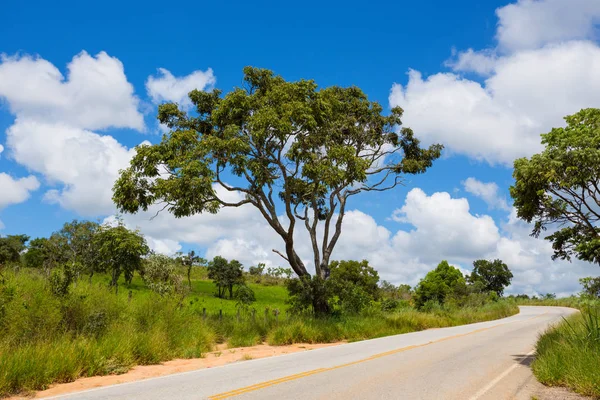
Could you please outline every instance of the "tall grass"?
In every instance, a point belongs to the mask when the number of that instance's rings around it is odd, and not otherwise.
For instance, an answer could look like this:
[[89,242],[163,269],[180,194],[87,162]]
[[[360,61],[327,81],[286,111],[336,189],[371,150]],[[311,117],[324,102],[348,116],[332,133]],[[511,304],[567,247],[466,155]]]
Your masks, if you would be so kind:
[[537,356],[532,366],[533,371],[540,382],[552,386],[565,386],[581,394],[600,399],[600,306],[584,307],[581,313],[569,317],[557,326],[551,328],[541,336],[536,346]]
[[238,314],[234,301],[214,299],[212,282],[193,281],[194,291],[184,300],[160,296],[147,290],[135,280],[131,287],[116,294],[109,291],[103,277],[95,277],[93,281],[79,280],[66,297],[57,297],[51,294],[46,279],[34,271],[4,272],[5,283],[0,284],[0,397],[26,391],[43,389],[52,383],[73,381],[79,377],[123,373],[135,365],[158,363],[169,359],[200,357],[219,343],[227,343],[230,347],[249,346],[265,342],[276,345],[304,342],[314,343],[346,340],[353,341],[431,328],[456,325],[504,317],[517,312],[517,307],[511,302],[498,302],[479,307],[459,308],[453,307],[433,309],[426,314],[408,307],[393,313],[384,313],[373,307],[361,315],[324,318],[292,317],[282,312],[277,318],[272,311],[277,308],[283,311],[287,294],[283,287],[257,287],[257,313],[247,309]]

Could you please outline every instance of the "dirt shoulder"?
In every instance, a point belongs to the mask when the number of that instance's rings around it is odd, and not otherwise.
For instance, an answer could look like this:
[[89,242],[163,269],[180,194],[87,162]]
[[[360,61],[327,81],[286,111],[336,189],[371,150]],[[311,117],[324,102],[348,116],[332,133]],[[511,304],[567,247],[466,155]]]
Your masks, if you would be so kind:
[[73,382],[52,385],[46,390],[35,392],[27,396],[10,397],[9,400],[40,398],[54,396],[128,382],[136,381],[199,369],[210,368],[232,363],[305,351],[338,345],[344,342],[323,344],[296,344],[285,346],[270,346],[265,344],[249,347],[229,348],[225,345],[217,345],[217,350],[206,354],[204,358],[188,359],[176,359],[156,365],[137,366],[123,374],[80,378]]

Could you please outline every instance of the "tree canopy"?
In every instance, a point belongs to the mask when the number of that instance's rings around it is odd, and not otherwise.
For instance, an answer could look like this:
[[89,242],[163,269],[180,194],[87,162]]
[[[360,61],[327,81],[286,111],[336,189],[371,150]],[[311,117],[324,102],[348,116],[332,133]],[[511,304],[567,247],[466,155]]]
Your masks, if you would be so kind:
[[227,290],[229,293],[229,299],[233,298],[233,287],[236,285],[240,285],[244,283],[243,268],[242,264],[236,260],[229,261],[221,256],[217,256],[207,264],[208,273],[208,277],[214,281],[217,287],[217,296],[223,298]]
[[535,224],[531,235],[539,236],[541,232],[549,228],[555,231],[545,238],[551,242],[554,250],[553,259],[570,259],[574,256],[585,261],[600,263],[600,240],[598,224],[600,220],[600,109],[589,108],[565,118],[567,125],[563,128],[554,128],[548,133],[542,135],[542,143],[545,147],[543,151],[528,158],[522,158],[515,161],[513,175],[515,182],[510,191],[518,217]]
[[134,272],[142,269],[143,256],[149,254],[149,249],[143,236],[137,231],[128,230],[123,224],[119,223],[117,226],[103,225],[94,236],[95,247],[98,253],[98,270],[111,272],[111,285],[118,291],[118,279],[123,273],[127,282],[131,282]]
[[502,296],[505,288],[510,285],[513,275],[507,265],[498,259],[492,261],[484,260],[475,260],[473,264],[474,266],[471,274],[469,277],[469,282],[473,284],[480,283],[484,292],[495,292],[498,296]]
[[271,228],[283,239],[284,251],[273,250],[286,260],[298,276],[309,276],[307,270],[295,247],[294,236],[298,224],[302,224],[309,234],[316,274],[327,280],[331,255],[340,236],[348,198],[365,192],[389,190],[402,183],[402,174],[417,174],[425,172],[440,155],[441,144],[423,148],[411,129],[400,127],[402,110],[394,107],[389,115],[382,115],[383,107],[372,101],[357,87],[344,88],[336,86],[321,88],[312,80],[287,81],[268,70],[246,67],[244,71],[244,85],[222,96],[219,90],[208,92],[194,90],[188,94],[195,109],[192,113],[174,103],[159,105],[158,120],[170,129],[159,144],[139,146],[128,168],[122,172],[115,184],[113,198],[120,211],[134,213],[158,203],[177,217],[207,212],[216,213],[223,207],[250,205],[258,209]]
[[29,236],[25,235],[9,235],[4,237],[0,237],[0,267],[9,262],[19,262],[21,253],[25,250],[27,241],[29,240]]
[[466,284],[465,279],[460,270],[450,265],[444,260],[433,270],[428,272],[426,276],[421,280],[415,289],[415,305],[419,308],[423,307],[428,302],[434,302],[439,304],[443,304],[449,296],[459,293],[463,294],[466,290]]

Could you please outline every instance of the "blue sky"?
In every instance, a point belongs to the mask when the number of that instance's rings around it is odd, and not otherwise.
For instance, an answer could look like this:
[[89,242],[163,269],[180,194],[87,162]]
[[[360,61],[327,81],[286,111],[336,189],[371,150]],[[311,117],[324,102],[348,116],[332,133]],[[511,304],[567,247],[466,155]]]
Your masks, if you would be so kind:
[[[422,2],[226,2],[179,2],[172,6],[157,2],[49,2],[3,4],[0,16],[0,136],[0,175],[1,234],[26,233],[35,236],[47,235],[72,218],[104,219],[115,213],[105,204],[110,178],[126,162],[130,149],[144,140],[155,142],[160,138],[154,116],[159,99],[181,100],[179,87],[202,84],[226,91],[241,83],[243,66],[267,67],[289,79],[311,78],[321,85],[358,86],[387,109],[398,104],[406,110],[405,121],[425,143],[441,142],[447,146],[444,156],[425,176],[411,177],[404,188],[383,194],[369,194],[353,203],[347,238],[337,251],[340,258],[369,258],[388,280],[413,283],[444,257],[467,272],[474,258],[499,257],[512,262],[517,272],[513,291],[569,293],[577,289],[577,278],[597,272],[588,265],[551,262],[547,243],[527,237],[528,228],[513,218],[508,197],[513,159],[539,151],[539,134],[561,123],[562,116],[600,104],[598,28],[600,9],[596,0],[474,1],[432,1]],[[244,232],[261,223],[250,210],[213,219],[153,222],[142,216],[127,218],[127,223],[141,228],[158,250],[170,251],[193,247],[212,255],[219,253],[242,259],[247,264],[263,260],[277,264],[271,253],[273,237],[257,238]],[[101,75],[87,73],[97,69],[115,75],[114,88],[104,92]],[[69,88],[69,64],[80,79]],[[150,92],[149,77],[166,84]],[[99,160],[109,160],[105,172]],[[171,80],[157,68],[168,69]],[[115,117],[124,108],[128,114]],[[107,145],[108,135],[116,140]],[[210,76],[216,84],[205,83]],[[228,229],[232,220],[237,229]]]

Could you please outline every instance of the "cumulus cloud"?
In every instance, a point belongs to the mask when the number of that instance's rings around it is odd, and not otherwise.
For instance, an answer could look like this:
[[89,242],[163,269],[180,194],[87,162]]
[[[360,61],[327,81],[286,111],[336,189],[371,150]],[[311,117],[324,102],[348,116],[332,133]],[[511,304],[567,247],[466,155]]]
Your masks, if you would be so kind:
[[600,21],[600,3],[596,0],[520,0],[514,3],[495,10],[499,20],[496,37],[500,48],[505,51],[513,51],[538,48],[547,44],[571,40],[598,40],[598,25]]
[[39,57],[1,55],[0,60],[0,96],[6,99],[12,113],[22,119],[30,119],[52,123],[59,123],[83,129],[103,129],[111,127],[120,127],[144,130],[143,115],[138,112],[138,99],[134,94],[133,86],[127,81],[122,63],[117,59],[102,51],[94,57],[85,52],[80,52],[67,66],[67,78],[53,64]]
[[139,100],[134,94],[133,86],[127,81],[122,63],[117,59],[102,52],[93,57],[83,51],[67,65],[67,78],[57,68],[43,58],[27,56],[2,56],[0,67],[0,97],[4,98],[15,117],[14,124],[7,129],[7,144],[15,161],[31,170],[42,174],[49,185],[57,187],[45,193],[45,199],[84,216],[112,213],[111,189],[119,169],[126,166],[134,151],[122,145],[110,135],[101,135],[92,131],[96,129],[119,128],[144,129],[143,115],[138,111]]
[[[458,153],[493,164],[511,165],[515,158],[531,155],[541,149],[539,135],[556,126],[564,125],[563,117],[585,108],[600,105],[600,48],[596,42],[600,20],[600,2],[593,0],[520,0],[498,9],[497,46],[477,51],[472,49],[454,54],[454,58],[445,62],[455,73],[442,72],[425,77],[418,71],[409,71],[407,85],[393,84],[389,98],[390,106],[401,106],[405,111],[403,122],[414,129],[417,134],[427,142],[442,142],[451,153]],[[461,72],[474,72],[486,78],[483,82],[463,78]]]
[[40,184],[36,177],[30,176],[24,178],[16,179],[5,173],[0,173],[0,197],[0,209],[12,204],[17,204],[26,201],[29,197],[31,192],[36,190],[39,188]]
[[482,84],[453,73],[438,73],[425,78],[418,71],[410,70],[407,85],[393,84],[389,99],[390,106],[400,106],[405,110],[403,122],[414,129],[418,136],[426,142],[439,142],[445,144],[450,152],[465,154],[473,158],[495,164],[511,165],[515,158],[531,155],[541,149],[539,134],[564,124],[562,118],[583,108],[600,105],[600,47],[590,42],[568,42],[539,49],[523,51],[497,59],[492,75]]
[[499,186],[494,182],[484,183],[472,177],[469,177],[462,183],[466,191],[484,200],[490,209],[499,209],[507,211],[511,210],[505,198],[499,195]]
[[192,106],[187,94],[194,89],[203,90],[210,90],[215,83],[216,79],[211,68],[205,71],[197,70],[185,76],[179,77],[174,76],[171,72],[163,68],[158,68],[158,76],[150,76],[146,83],[147,92],[153,102],[157,104],[163,102],[174,102],[186,107]]

